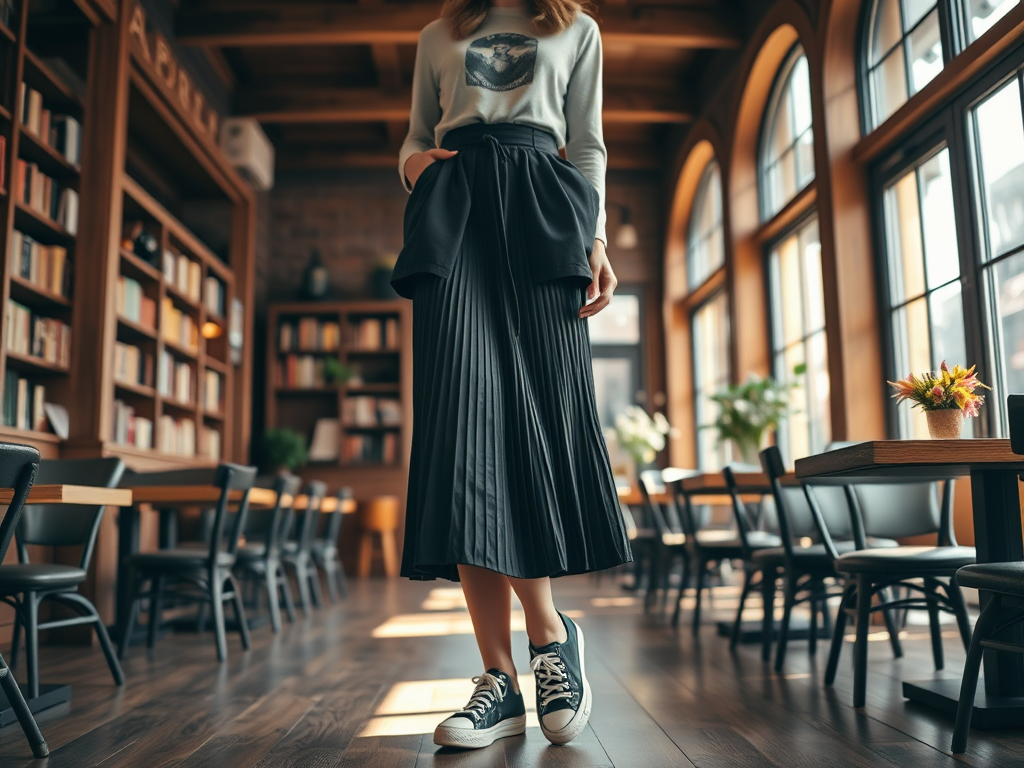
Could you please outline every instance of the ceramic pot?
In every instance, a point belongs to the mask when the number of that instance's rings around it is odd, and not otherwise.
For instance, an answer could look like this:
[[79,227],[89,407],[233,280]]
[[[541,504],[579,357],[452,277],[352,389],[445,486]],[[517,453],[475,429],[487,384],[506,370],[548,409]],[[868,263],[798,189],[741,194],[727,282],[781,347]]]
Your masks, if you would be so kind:
[[929,433],[932,439],[956,439],[961,437],[963,426],[963,413],[960,408],[952,409],[932,410],[926,411],[927,422]]

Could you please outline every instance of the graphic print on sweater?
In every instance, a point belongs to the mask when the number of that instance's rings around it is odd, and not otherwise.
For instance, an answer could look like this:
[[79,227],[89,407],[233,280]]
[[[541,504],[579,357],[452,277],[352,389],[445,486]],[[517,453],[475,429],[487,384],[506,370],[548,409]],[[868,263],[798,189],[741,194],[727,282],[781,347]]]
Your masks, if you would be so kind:
[[483,87],[495,91],[507,91],[532,83],[537,55],[538,39],[515,33],[495,33],[473,41],[466,52],[466,85]]

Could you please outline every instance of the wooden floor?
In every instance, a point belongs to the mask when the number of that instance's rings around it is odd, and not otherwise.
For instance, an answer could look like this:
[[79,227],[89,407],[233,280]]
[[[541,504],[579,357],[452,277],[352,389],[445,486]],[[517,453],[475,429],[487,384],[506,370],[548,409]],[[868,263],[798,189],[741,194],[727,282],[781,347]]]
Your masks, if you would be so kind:
[[[429,734],[444,714],[465,704],[472,686],[468,678],[480,672],[476,648],[457,585],[398,581],[357,583],[343,606],[324,610],[274,636],[267,627],[255,632],[253,651],[244,655],[233,637],[227,664],[217,665],[211,636],[166,635],[153,653],[134,647],[126,663],[127,685],[119,690],[112,684],[98,649],[46,648],[43,655],[43,682],[73,682],[73,701],[39,717],[53,754],[48,761],[34,761],[17,725],[0,729],[0,766],[159,768],[163,766],[270,767],[374,766],[378,768],[558,766],[564,768],[804,766],[1024,766],[1024,733],[974,733],[968,757],[955,759],[947,753],[952,720],[905,702],[900,696],[900,679],[931,675],[930,647],[923,628],[911,627],[904,660],[893,661],[887,642],[872,642],[868,705],[862,712],[851,708],[850,644],[833,691],[820,684],[827,648],[811,661],[802,642],[794,643],[785,676],[775,677],[761,664],[756,646],[744,646],[735,656],[715,633],[712,619],[729,615],[734,592],[723,587],[698,642],[686,631],[674,632],[661,617],[642,615],[637,599],[608,578],[598,583],[584,577],[557,581],[560,607],[576,612],[587,639],[587,668],[596,699],[589,728],[568,747],[550,747],[535,723],[524,632],[515,632],[514,645],[532,720],[525,736],[505,739],[484,750],[463,753],[435,748]],[[952,630],[946,640],[947,669],[958,675],[964,655]]]

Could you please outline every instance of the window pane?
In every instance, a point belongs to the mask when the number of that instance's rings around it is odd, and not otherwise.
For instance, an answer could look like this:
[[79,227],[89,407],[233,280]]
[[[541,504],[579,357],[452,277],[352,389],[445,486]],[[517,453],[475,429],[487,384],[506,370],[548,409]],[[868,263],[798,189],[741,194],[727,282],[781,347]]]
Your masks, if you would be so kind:
[[927,12],[936,7],[936,0],[903,0],[904,22],[904,29],[909,31]]
[[688,236],[687,259],[688,282],[691,289],[697,288],[724,264],[724,240],[722,230],[722,216],[720,170],[716,161],[712,160],[706,168],[698,185],[690,220]]
[[764,119],[769,129],[762,145],[761,170],[762,207],[765,218],[773,217],[802,189],[814,179],[813,137],[809,75],[806,57],[798,46],[787,61],[769,103],[769,112]]
[[796,157],[796,182],[794,188],[794,192],[802,189],[814,179],[815,175],[813,136],[813,130],[808,130],[801,135],[797,142],[794,153]]
[[809,70],[806,56],[801,56],[794,64],[791,76],[791,82],[788,88],[792,103],[794,119],[794,136],[802,134],[812,127],[812,117],[810,91]]
[[[694,356],[694,373],[696,424],[699,427],[713,423],[719,409],[709,398],[727,385],[729,381],[729,328],[727,295],[721,292],[694,312],[692,325]],[[719,446],[715,430],[699,429],[697,434],[698,442],[698,464],[701,469],[718,469],[729,461],[728,446]]]
[[821,270],[821,252],[817,220],[816,219],[799,232],[799,246],[803,263],[805,310],[804,327],[803,331],[805,335],[824,329],[825,325],[823,282]]
[[780,299],[777,303],[777,312],[781,325],[775,330],[781,335],[779,347],[788,346],[800,340],[804,334],[803,312],[804,308],[800,259],[800,250],[798,236],[794,235],[781,242],[777,248],[776,260],[778,273],[778,283],[776,291]]
[[985,258],[993,258],[1024,244],[1024,125],[1022,121],[1019,82],[1014,78],[975,108],[975,123],[980,154],[979,163],[983,194],[983,214],[989,242],[982,250]]
[[[625,408],[634,402],[632,389],[634,379],[633,362],[628,358],[598,358],[592,360],[595,389],[595,398],[602,427],[606,428],[613,427],[618,414],[624,412]],[[607,308],[599,314],[607,311]]]
[[910,63],[911,71],[910,87],[911,95],[920,90],[940,72],[944,66],[938,10],[934,10],[907,38],[907,57]]
[[924,257],[921,235],[920,208],[916,173],[912,172],[907,173],[885,191],[886,228],[890,283],[890,304],[896,306],[925,292]]
[[880,124],[901,106],[908,98],[907,89],[907,81],[904,52],[901,45],[887,56],[885,60],[872,71],[871,82],[874,98],[876,116],[875,125]]
[[896,370],[895,375],[902,379],[911,373],[920,373],[933,370],[937,367],[933,362],[928,314],[928,298],[919,298],[894,312],[893,327]]
[[965,4],[967,33],[970,42],[978,38],[1014,7],[1018,4],[1019,0],[968,0]]
[[[990,283],[990,296],[994,299],[993,316],[997,338],[996,352],[1001,358],[1001,371],[995,388],[997,392],[1006,393],[1024,392],[1024,254],[1018,254],[1002,261],[987,270]],[[980,379],[987,382],[983,371]]]
[[640,314],[639,297],[631,294],[616,294],[605,309],[588,319],[591,344],[638,344],[640,340]]
[[935,291],[929,298],[929,303],[932,327],[931,332],[933,351],[931,362],[933,369],[937,368],[942,361],[948,361],[950,365],[957,364],[969,366],[975,361],[967,361],[962,299],[960,282],[957,281]]
[[940,153],[920,165],[917,174],[923,198],[921,205],[921,211],[924,224],[924,249],[926,256],[928,289],[934,289],[959,277],[960,271],[954,208],[948,149],[943,149]]
[[820,331],[812,336],[808,341],[806,348],[808,391],[808,410],[810,418],[809,452],[821,452],[831,439],[830,416],[830,380],[828,370],[828,359],[825,331]]
[[900,0],[879,0],[875,9],[872,28],[871,63],[876,63],[902,39],[902,28],[900,16]]

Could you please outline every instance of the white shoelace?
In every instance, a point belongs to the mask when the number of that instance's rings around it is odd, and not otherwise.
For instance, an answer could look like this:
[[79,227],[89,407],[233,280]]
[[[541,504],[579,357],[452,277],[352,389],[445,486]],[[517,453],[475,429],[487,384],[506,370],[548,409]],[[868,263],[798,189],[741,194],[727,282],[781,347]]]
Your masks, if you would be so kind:
[[471,712],[482,717],[488,707],[493,702],[503,702],[504,692],[500,680],[495,676],[485,672],[483,675],[473,677],[472,681],[476,686],[469,702],[462,711]]
[[536,674],[541,700],[541,706],[546,706],[551,702],[558,699],[569,699],[573,695],[571,689],[566,668],[558,654],[553,652],[535,655],[529,664]]

